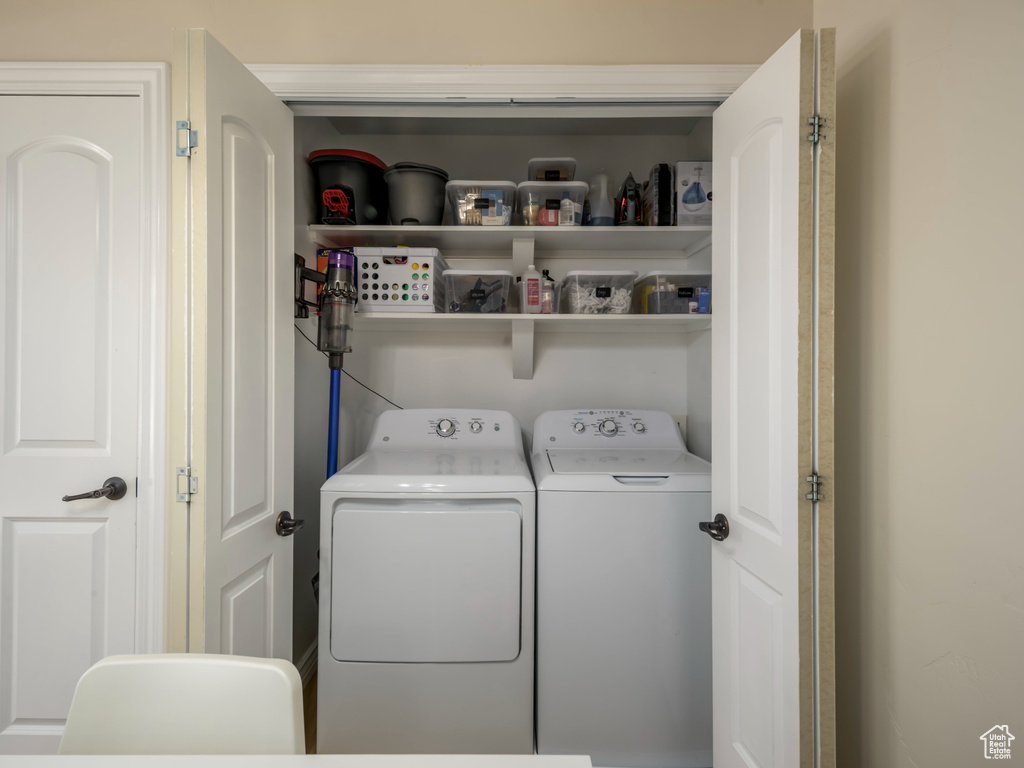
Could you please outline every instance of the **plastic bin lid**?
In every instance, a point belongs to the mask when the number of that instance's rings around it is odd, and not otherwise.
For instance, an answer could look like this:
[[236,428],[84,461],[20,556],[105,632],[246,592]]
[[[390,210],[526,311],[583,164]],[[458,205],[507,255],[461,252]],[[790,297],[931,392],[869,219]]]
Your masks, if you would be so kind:
[[441,177],[447,181],[448,177],[448,173],[440,168],[424,164],[413,162],[400,162],[388,167],[385,171],[385,175],[395,172],[412,171],[417,171],[436,175]]
[[311,152],[308,158],[308,162],[312,163],[314,160],[322,158],[341,158],[359,160],[372,164],[383,170],[387,168],[386,164],[376,156],[364,151],[345,149],[324,149]]
[[559,190],[582,191],[585,195],[589,190],[589,186],[586,182],[580,181],[525,181],[518,184],[518,189],[523,190],[527,189],[544,190],[561,189]]
[[505,188],[510,188],[513,192],[516,186],[514,182],[510,181],[490,180],[452,180],[447,182],[446,189],[458,187],[478,187],[482,189]]
[[677,270],[653,270],[646,273],[636,279],[636,284],[646,280],[661,277],[681,278],[704,277],[711,277],[710,272],[706,271],[681,272]]
[[638,273],[633,270],[573,270],[566,273],[565,279],[578,276],[585,277],[600,277],[604,276],[611,277],[623,277],[627,276],[634,279],[637,277]]
[[451,275],[458,276],[506,276],[511,279],[513,276],[512,272],[505,270],[484,270],[462,269],[445,269],[442,274],[445,276]]

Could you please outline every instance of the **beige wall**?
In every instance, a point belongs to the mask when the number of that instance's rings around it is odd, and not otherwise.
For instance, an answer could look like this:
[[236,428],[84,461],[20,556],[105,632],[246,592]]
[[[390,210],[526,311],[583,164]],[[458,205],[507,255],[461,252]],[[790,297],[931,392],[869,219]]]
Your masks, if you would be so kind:
[[1019,136],[1024,120],[1024,3],[1016,0],[815,0],[814,24],[838,27],[836,505],[838,725],[839,766],[962,766],[983,764],[981,734],[995,724],[1008,724],[1024,760],[1024,492],[1024,300],[1024,248],[1022,244],[1024,145]]
[[170,61],[172,27],[205,27],[242,61],[249,63],[402,63],[491,64],[514,63],[644,64],[663,63],[761,63],[798,28],[810,24],[812,0],[645,0],[640,4],[615,0],[529,0],[488,5],[507,9],[502,15],[481,11],[481,3],[470,0],[103,0],[0,0],[0,60],[107,60]]

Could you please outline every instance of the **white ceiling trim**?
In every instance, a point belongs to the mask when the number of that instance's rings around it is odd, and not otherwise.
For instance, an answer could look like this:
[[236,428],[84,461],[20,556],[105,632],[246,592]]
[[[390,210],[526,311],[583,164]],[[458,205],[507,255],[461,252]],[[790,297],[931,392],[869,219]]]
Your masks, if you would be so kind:
[[411,101],[449,99],[499,100],[535,100],[572,99],[580,101],[723,101],[757,69],[754,65],[634,65],[627,66],[569,65],[564,66],[530,65],[503,66],[492,65],[278,65],[255,64],[247,66],[272,92],[284,101]]

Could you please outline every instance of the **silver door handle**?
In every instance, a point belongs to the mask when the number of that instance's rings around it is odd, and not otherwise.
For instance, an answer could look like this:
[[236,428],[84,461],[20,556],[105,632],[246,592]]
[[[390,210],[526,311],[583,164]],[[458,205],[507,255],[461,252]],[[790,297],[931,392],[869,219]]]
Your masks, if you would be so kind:
[[124,480],[118,477],[113,477],[107,479],[102,487],[99,489],[75,495],[66,495],[62,497],[62,501],[67,502],[85,499],[90,499],[107,498],[111,500],[118,500],[124,497],[127,492],[127,486]]

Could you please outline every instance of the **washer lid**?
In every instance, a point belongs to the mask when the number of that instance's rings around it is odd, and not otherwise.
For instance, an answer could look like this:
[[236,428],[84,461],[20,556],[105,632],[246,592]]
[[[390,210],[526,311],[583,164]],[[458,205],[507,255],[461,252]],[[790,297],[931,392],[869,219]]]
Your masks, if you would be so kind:
[[538,472],[538,490],[645,490],[665,492],[711,491],[711,471],[709,463],[685,451],[655,450],[599,450],[547,449],[546,456],[551,472]]

